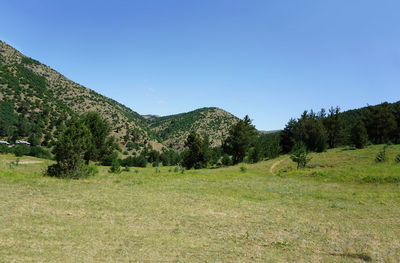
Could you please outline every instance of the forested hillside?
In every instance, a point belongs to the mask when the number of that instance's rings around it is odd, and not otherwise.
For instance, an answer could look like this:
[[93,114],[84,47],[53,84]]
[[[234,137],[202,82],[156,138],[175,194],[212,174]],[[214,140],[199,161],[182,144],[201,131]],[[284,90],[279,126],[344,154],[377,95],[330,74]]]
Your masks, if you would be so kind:
[[238,121],[239,119],[231,114],[219,108],[211,107],[213,108],[202,108],[190,112],[161,117],[156,117],[148,118],[147,122],[151,131],[167,146],[176,150],[182,150],[186,139],[191,131],[195,130],[198,134],[207,134],[209,137],[211,146],[220,146],[226,135],[227,135],[230,127]]
[[304,143],[309,151],[323,152],[327,149],[345,145],[351,145],[358,148],[362,148],[369,143],[372,144],[396,144],[400,143],[400,102],[392,103],[385,102],[381,104],[348,111],[342,113],[339,108],[330,108],[328,113],[323,109],[317,113],[313,111],[306,111],[297,119],[290,119],[285,128],[280,134],[283,152],[287,153],[291,151],[296,144],[300,142]]
[[111,125],[113,134],[121,146],[131,142],[135,149],[140,149],[148,143],[154,146],[160,145],[146,128],[144,120],[142,116],[121,104],[111,99],[101,95],[74,82],[47,66],[35,60],[25,56],[4,42],[0,42],[0,137],[12,141],[19,139],[28,139],[38,144],[46,145],[56,137],[58,128],[62,127],[65,121],[74,115],[97,110]]

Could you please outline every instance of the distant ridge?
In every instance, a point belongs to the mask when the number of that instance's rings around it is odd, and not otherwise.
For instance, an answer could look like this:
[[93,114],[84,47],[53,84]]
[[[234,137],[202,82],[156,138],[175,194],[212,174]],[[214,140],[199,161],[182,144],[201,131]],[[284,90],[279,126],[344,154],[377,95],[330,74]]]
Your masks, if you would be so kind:
[[239,120],[238,118],[228,112],[216,107],[208,107],[195,110],[190,112],[155,118],[147,119],[150,130],[152,132],[167,146],[176,150],[182,150],[184,146],[184,143],[190,131],[194,130],[203,135],[208,135],[211,141],[212,146],[220,146],[224,137],[228,134],[229,128]]

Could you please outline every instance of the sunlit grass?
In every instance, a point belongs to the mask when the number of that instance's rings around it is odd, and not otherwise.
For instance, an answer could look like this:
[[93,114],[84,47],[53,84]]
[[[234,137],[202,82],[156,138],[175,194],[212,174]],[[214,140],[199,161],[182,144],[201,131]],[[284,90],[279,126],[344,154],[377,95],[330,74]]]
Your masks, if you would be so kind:
[[[40,163],[22,164],[10,168],[9,161],[16,161],[13,155],[0,156],[0,223],[0,261],[35,262],[127,262],[132,261],[171,262],[362,262],[370,260],[378,262],[397,262],[400,255],[400,188],[398,183],[363,183],[361,179],[366,176],[399,176],[399,165],[392,162],[378,164],[373,159],[382,146],[374,146],[363,150],[347,151],[336,149],[320,154],[314,154],[311,164],[316,167],[300,171],[293,169],[294,165],[287,156],[253,165],[243,164],[248,169],[243,173],[239,166],[218,169],[186,171],[178,174],[170,167],[152,168],[132,168],[127,172],[116,175],[107,173],[108,167],[100,167],[99,175],[81,180],[64,180],[41,176],[48,161],[25,157],[19,160],[44,161]],[[391,159],[400,150],[399,146],[389,146],[388,153]],[[272,164],[281,159],[285,160],[273,169],[278,175],[270,174],[269,169]]]

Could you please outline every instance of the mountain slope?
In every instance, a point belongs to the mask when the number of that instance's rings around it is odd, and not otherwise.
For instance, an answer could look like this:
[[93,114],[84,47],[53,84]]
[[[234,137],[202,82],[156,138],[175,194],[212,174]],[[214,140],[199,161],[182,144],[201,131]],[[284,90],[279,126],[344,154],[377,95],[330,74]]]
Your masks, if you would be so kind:
[[[122,145],[131,140],[142,146],[148,142],[159,146],[145,125],[145,120],[142,116],[121,104],[111,99],[101,95],[70,80],[51,68],[35,60],[25,56],[15,49],[0,40],[0,99],[2,111],[6,111],[12,120],[11,125],[0,129],[0,137],[14,137],[19,138],[29,136],[30,132],[36,133],[43,140],[46,133],[54,133],[55,129],[65,120],[76,114],[82,114],[89,111],[97,111],[111,123],[114,135]],[[28,126],[25,130],[22,126]]]
[[147,121],[151,131],[157,136],[158,136],[165,145],[176,150],[182,150],[184,146],[184,143],[190,131],[195,130],[200,134],[206,134],[209,136],[212,146],[217,146],[221,145],[223,139],[228,132],[231,125],[237,122],[239,119],[233,115],[219,108],[212,107],[210,108],[202,108],[190,112],[167,116],[161,117],[156,117],[148,118]]

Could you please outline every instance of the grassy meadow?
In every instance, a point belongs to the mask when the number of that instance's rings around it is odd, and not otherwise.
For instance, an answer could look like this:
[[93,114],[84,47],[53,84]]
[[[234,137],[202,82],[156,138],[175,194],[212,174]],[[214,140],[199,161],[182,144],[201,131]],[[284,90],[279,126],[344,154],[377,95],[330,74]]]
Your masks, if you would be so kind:
[[394,157],[400,153],[400,146],[390,146],[387,150],[389,161],[377,164],[374,159],[383,146],[377,145],[361,150],[333,149],[321,154],[312,154],[311,168],[296,170],[296,165],[286,156],[252,165],[244,164],[227,168],[196,170],[175,173],[173,167],[149,168],[134,168],[120,174],[108,174],[108,167],[99,167],[99,175],[81,180],[67,180],[45,177],[42,172],[51,161],[25,157],[20,158],[19,165],[10,164],[17,159],[12,155],[0,155],[0,262],[222,262],[400,262],[400,164],[394,163]]

